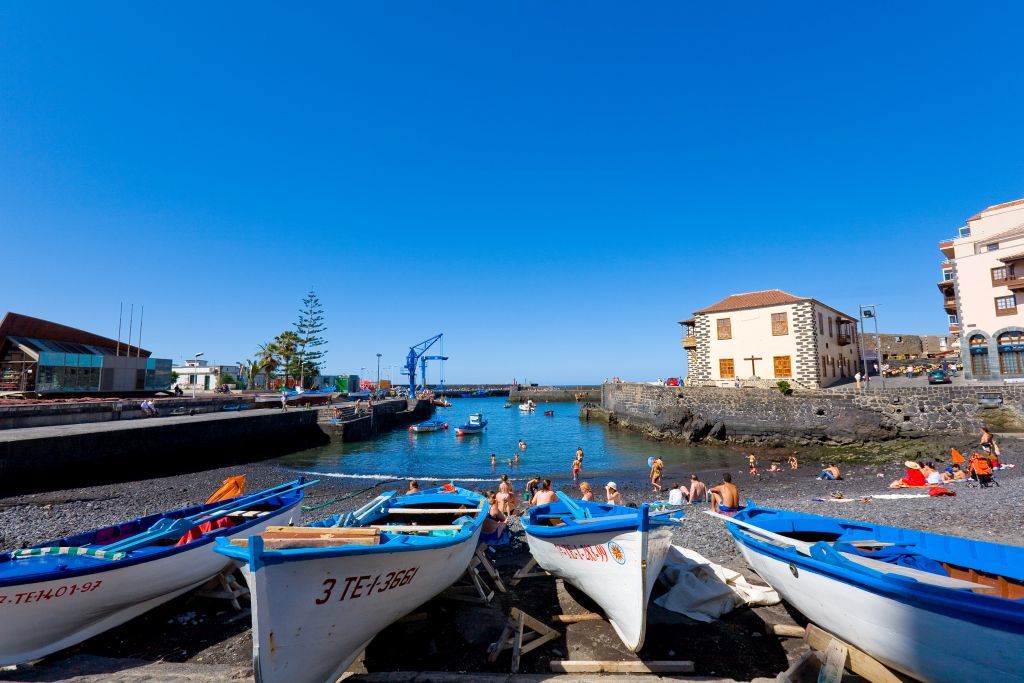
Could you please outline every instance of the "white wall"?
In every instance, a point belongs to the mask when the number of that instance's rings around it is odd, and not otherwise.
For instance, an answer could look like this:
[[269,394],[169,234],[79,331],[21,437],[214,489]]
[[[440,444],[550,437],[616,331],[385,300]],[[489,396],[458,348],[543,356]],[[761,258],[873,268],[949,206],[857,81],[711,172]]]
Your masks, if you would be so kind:
[[[752,379],[751,361],[742,359],[754,356],[762,359],[755,361],[756,377],[762,379],[775,379],[774,356],[789,356],[794,377],[796,372],[796,344],[793,323],[793,303],[775,306],[707,314],[710,321],[710,342],[711,376],[713,380],[722,380],[719,361],[724,358],[733,358],[736,377],[742,379]],[[787,313],[788,335],[772,336],[772,313]],[[731,321],[732,340],[719,340],[717,336],[717,320],[728,317]]]

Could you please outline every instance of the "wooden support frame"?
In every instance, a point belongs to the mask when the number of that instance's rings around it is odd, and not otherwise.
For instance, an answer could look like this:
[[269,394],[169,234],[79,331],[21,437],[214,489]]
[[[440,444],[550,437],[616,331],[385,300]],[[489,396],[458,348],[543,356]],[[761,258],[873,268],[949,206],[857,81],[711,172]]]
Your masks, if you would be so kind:
[[502,652],[507,649],[512,649],[511,673],[518,673],[521,656],[552,640],[561,637],[561,632],[550,627],[540,621],[516,608],[512,608],[503,630],[497,641],[488,646],[488,661],[495,662]]
[[[825,653],[824,661],[827,669],[831,657],[839,658],[839,654],[834,654],[845,649],[842,661],[844,667],[873,683],[902,683],[907,680],[884,665],[866,653],[813,624],[809,624],[806,629],[805,641],[811,649],[821,653]],[[834,642],[835,647],[830,648]]]
[[520,581],[527,578],[531,578],[549,576],[548,572],[543,570],[535,572],[533,571],[537,566],[536,560],[531,557],[528,563],[522,568],[515,573],[510,581],[510,585],[517,586]]
[[487,556],[485,544],[479,544],[474,556],[475,561],[471,561],[471,565],[478,564],[483,567],[491,579],[498,592],[506,594],[507,590],[496,568]]
[[495,591],[487,588],[480,576],[477,566],[479,562],[478,558],[474,555],[464,574],[458,582],[441,593],[441,597],[459,601],[480,604],[490,604],[494,597]]
[[250,592],[247,586],[239,583],[234,574],[235,569],[233,567],[222,572],[202,586],[196,594],[199,597],[224,600],[228,601],[237,612],[242,609],[238,599],[241,597],[248,596]]

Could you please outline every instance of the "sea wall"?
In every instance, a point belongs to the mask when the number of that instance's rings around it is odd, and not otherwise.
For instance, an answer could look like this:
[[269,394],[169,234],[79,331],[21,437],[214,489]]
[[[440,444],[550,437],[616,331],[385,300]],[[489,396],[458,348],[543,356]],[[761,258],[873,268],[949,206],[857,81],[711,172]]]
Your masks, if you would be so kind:
[[580,385],[576,386],[548,386],[544,387],[524,386],[512,387],[509,393],[509,401],[513,403],[521,403],[531,399],[537,403],[546,402],[595,402],[600,400],[601,387],[597,386]]
[[[393,399],[376,403],[371,407],[365,404],[358,412],[352,403],[331,407],[326,407],[319,410],[319,428],[333,442],[347,442],[367,440],[379,433],[428,419],[433,413],[435,407],[428,401]],[[338,418],[333,418],[337,409]]]
[[846,444],[904,438],[976,433],[985,422],[987,409],[981,404],[996,401],[1004,408],[991,413],[1010,411],[1019,417],[1024,407],[1024,387],[1012,386],[993,387],[939,386],[862,390],[801,390],[786,396],[775,389],[695,387],[671,387],[626,383],[609,383],[602,386],[600,410],[581,411],[581,418],[603,420],[659,438],[699,441],[706,439]]
[[[49,426],[139,419],[147,417],[140,407],[143,398],[68,402],[9,404],[0,406],[0,430]],[[226,405],[246,403],[253,405],[251,396],[239,394],[220,396],[205,396],[194,399],[188,397],[152,399],[163,416],[178,408],[185,408],[198,414],[219,411]]]

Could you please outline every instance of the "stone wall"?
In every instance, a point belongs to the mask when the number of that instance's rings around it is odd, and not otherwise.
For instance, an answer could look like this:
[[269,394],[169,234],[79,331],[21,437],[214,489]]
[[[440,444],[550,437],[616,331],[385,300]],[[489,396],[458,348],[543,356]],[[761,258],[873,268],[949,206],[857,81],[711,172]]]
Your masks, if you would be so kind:
[[787,396],[776,390],[747,388],[677,387],[624,383],[602,385],[601,407],[608,412],[608,422],[644,432],[654,437],[690,440],[723,439],[742,441],[783,441],[799,443],[815,442],[844,444],[930,436],[976,433],[984,423],[984,409],[978,403],[979,394],[1000,396],[1004,407],[1019,415],[1024,408],[1024,387],[1013,386],[993,387],[935,386],[917,388],[801,390]]
[[514,387],[509,393],[509,403],[521,403],[531,399],[538,403],[545,402],[560,402],[597,401],[600,397],[600,387],[588,385],[557,387],[552,386],[542,387],[530,387],[524,386]]

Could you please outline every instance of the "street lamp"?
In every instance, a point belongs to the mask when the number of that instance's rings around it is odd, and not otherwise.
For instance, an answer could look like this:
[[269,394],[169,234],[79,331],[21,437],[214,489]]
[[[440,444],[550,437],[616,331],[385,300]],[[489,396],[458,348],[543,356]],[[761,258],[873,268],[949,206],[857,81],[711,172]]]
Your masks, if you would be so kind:
[[[876,362],[879,368],[879,376],[881,388],[885,388],[884,372],[882,368],[883,360],[881,341],[879,331],[876,304],[860,305],[862,352],[863,355],[864,319],[874,319],[876,352]],[[865,375],[869,374],[865,361]]]
[[204,356],[204,352],[195,353],[194,360],[195,358],[194,374],[193,376],[194,380],[192,384],[192,398],[195,399],[196,397],[196,386],[198,379],[199,358]]
[[382,356],[381,352],[376,354],[377,360],[377,378],[376,387],[379,392],[380,386],[379,388],[380,382],[380,360]]

